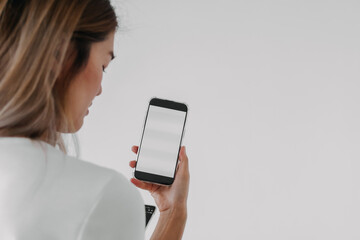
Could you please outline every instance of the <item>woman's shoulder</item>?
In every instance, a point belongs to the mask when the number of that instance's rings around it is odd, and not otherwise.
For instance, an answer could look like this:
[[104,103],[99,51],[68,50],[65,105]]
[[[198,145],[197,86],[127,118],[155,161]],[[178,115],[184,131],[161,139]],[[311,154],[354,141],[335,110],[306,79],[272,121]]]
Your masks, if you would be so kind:
[[94,199],[107,190],[114,188],[126,192],[131,195],[139,195],[138,191],[131,184],[129,180],[116,170],[95,164],[74,156],[69,155],[47,143],[24,138],[9,137],[7,138],[0,138],[0,163],[1,171],[6,169],[6,180],[22,186],[27,185],[35,191],[46,194],[56,191],[56,195],[61,193],[65,196],[71,196],[72,201],[78,198],[79,201]]
[[[145,209],[143,200],[139,191],[125,176],[116,170],[97,165],[82,159],[71,156],[55,151],[57,149],[50,149],[55,152],[50,154],[59,155],[52,160],[64,163],[63,170],[59,182],[63,182],[68,189],[75,189],[68,195],[77,196],[77,203],[85,202],[89,203],[88,211],[81,227],[79,239],[138,239],[143,239],[144,235],[145,217]],[[92,201],[87,201],[92,198]]]
[[[32,232],[36,235],[42,233],[62,236],[66,239],[72,239],[73,234],[78,232],[81,227],[84,236],[91,236],[94,230],[102,234],[116,232],[118,236],[123,236],[121,232],[141,235],[145,216],[143,203],[140,193],[130,182],[127,178],[115,170],[97,165],[66,154],[48,144],[29,140],[22,138],[13,138],[9,139],[1,138],[0,143],[0,181],[7,184],[0,191],[2,198],[0,202],[0,221],[5,218],[8,223],[19,209],[23,209],[24,223],[27,227],[23,232],[30,233],[34,227],[34,223],[43,227],[37,232]],[[131,237],[117,238],[118,239],[139,239]],[[85,237],[84,239],[105,239]],[[124,222],[120,227],[115,223]],[[36,236],[32,239],[41,239]],[[128,217],[132,220],[127,222]],[[130,223],[136,225],[131,227]],[[112,221],[114,224],[107,224]]]
[[53,147],[49,147],[46,152],[49,163],[48,170],[50,171],[54,171],[55,175],[60,177],[63,179],[76,185],[82,185],[89,188],[94,189],[98,188],[98,191],[104,191],[103,188],[116,187],[121,188],[123,191],[129,188],[132,189],[129,180],[119,172],[113,169],[98,165],[77,157],[68,155]]
[[87,161],[82,159],[71,156],[66,156],[67,160],[66,161],[66,175],[68,175],[77,178],[77,180],[93,187],[96,185],[101,185],[101,195],[106,195],[118,193],[120,197],[120,195],[129,197],[136,201],[136,199],[141,199],[140,193],[136,187],[121,173],[113,169],[101,166]]
[[143,239],[145,226],[145,208],[143,200],[138,190],[124,175],[117,171],[91,163],[75,157],[67,156],[68,166],[71,171],[71,175],[80,173],[84,175],[76,180],[85,183],[90,188],[101,183],[101,187],[97,191],[97,195],[94,199],[92,206],[79,232],[78,238],[90,240],[95,239]]

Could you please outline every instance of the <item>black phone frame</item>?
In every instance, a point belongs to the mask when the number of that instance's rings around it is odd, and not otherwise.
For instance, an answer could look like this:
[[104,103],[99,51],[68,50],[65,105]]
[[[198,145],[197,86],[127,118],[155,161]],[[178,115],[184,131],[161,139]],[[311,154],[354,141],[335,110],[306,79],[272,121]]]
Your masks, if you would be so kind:
[[144,123],[142,135],[137,155],[137,162],[141,151],[141,147],[145,129],[148,115],[149,111],[150,105],[171,109],[186,112],[180,142],[177,159],[177,161],[175,165],[174,173],[172,178],[160,175],[145,172],[139,171],[138,172],[135,166],[134,176],[136,179],[147,182],[163,185],[171,185],[174,181],[175,176],[178,163],[180,150],[183,137],[184,133],[185,126],[187,118],[188,108],[186,104],[159,98],[152,98],[149,103]]

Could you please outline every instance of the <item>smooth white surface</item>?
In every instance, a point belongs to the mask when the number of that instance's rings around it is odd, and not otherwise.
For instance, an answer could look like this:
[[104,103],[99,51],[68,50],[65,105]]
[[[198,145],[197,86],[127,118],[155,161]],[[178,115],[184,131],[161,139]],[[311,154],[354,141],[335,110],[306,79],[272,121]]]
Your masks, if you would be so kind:
[[178,156],[179,148],[185,120],[186,112],[150,105],[147,116],[141,144],[138,153],[136,170],[139,171],[173,178]]
[[[183,239],[301,240],[305,239],[350,240],[360,239],[360,105],[360,2],[356,0],[329,1],[263,0],[190,0],[176,1],[154,0],[123,0],[116,3],[123,28],[117,32],[115,59],[110,65],[104,77],[102,94],[95,100],[79,134],[83,158],[116,169],[130,178],[133,174],[127,163],[137,157],[130,150],[132,145],[139,144],[144,117],[149,99],[154,96],[186,102],[190,108],[184,140],[189,157],[191,180],[188,207],[188,220]],[[148,239],[157,220],[158,212],[146,231]],[[153,203],[149,193],[142,191],[145,203]]]
[[119,173],[109,169],[104,168],[67,156],[50,145],[43,142],[35,141],[25,138],[4,138],[0,137],[0,239],[9,240],[13,239],[20,240],[47,240],[51,239],[78,240],[94,240],[105,239],[109,240],[128,239],[144,239],[145,215],[144,203],[138,191]]

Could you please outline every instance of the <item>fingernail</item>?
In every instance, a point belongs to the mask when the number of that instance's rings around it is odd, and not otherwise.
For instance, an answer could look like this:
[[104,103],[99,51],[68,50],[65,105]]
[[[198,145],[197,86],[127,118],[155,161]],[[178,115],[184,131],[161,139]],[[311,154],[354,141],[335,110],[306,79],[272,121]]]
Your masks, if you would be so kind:
[[184,147],[184,152],[186,155],[186,147],[184,145],[183,149]]

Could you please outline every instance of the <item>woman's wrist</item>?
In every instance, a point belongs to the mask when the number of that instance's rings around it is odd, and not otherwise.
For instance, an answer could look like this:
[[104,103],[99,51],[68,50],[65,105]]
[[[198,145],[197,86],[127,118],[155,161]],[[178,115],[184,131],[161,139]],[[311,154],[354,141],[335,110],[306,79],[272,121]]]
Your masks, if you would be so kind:
[[179,219],[186,220],[187,216],[187,208],[186,204],[182,205],[178,205],[172,208],[167,209],[167,210],[160,212],[160,217],[167,218],[174,218]]
[[187,210],[186,205],[180,206],[180,205],[173,208],[170,208],[161,212],[160,213],[160,217],[157,225],[151,238],[151,240],[166,240],[170,239],[175,240],[180,240],[182,237],[186,223],[187,217]]

